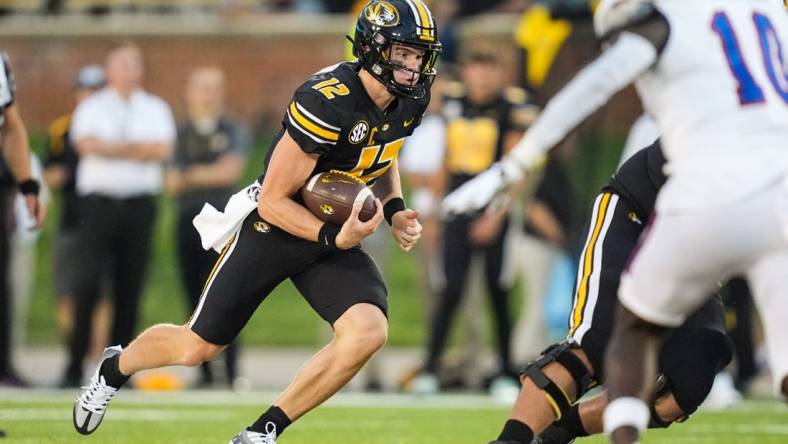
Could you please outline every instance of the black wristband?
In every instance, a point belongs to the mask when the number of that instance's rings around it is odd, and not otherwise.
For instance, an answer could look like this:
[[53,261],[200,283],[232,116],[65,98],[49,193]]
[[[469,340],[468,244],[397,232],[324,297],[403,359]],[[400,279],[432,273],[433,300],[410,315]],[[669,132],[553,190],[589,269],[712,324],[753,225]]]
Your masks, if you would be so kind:
[[340,231],[341,227],[334,224],[328,223],[322,224],[322,226],[318,234],[318,243],[330,249],[337,249],[336,242],[336,237]]
[[38,196],[40,190],[40,186],[38,181],[34,179],[28,179],[19,183],[18,186],[19,191],[24,195],[32,194],[33,195]]
[[398,212],[406,209],[405,201],[400,197],[395,197],[390,200],[384,205],[383,210],[384,217],[388,224],[391,225],[394,214]]

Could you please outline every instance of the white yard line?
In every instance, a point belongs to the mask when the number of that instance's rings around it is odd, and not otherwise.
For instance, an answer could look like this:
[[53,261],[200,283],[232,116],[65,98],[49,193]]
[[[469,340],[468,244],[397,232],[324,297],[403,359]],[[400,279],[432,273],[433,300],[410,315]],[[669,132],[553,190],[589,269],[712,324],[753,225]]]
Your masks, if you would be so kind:
[[[226,412],[203,409],[173,410],[163,409],[129,409],[115,408],[105,417],[105,421],[114,421],[191,422],[225,420],[238,416],[230,412]],[[72,421],[70,409],[40,408],[0,408],[0,417],[5,421]]]
[[[335,395],[326,405],[337,407],[373,407],[388,408],[392,407],[409,408],[505,409],[509,407],[497,404],[488,396],[469,394],[450,394],[425,397],[403,394],[369,394],[348,392]],[[220,405],[251,406],[260,406],[270,404],[280,394],[274,391],[237,393],[229,391],[144,392],[129,390],[121,391],[113,403],[139,405],[215,406]],[[71,402],[77,395],[77,390],[57,390],[35,389],[33,390],[8,390],[0,391],[0,410],[7,404],[23,403],[36,404]]]
[[[456,409],[499,409],[508,410],[510,406],[495,403],[489,396],[480,394],[445,394],[423,397],[405,394],[371,394],[351,392],[345,392],[337,395],[327,402],[326,406],[355,408],[411,408],[416,409],[429,408]],[[274,391],[260,391],[239,393],[230,391],[194,390],[175,392],[146,392],[135,390],[123,390],[114,401],[115,405],[180,406],[206,407],[227,406],[265,406],[274,401],[279,393]],[[0,393],[0,419],[8,407],[13,408],[14,404],[36,404],[71,403],[78,393],[74,390],[26,389],[2,389]],[[788,412],[785,405],[777,401],[761,400],[746,400],[735,408],[712,413],[716,415],[733,415],[755,409],[761,411]],[[698,414],[708,413],[702,411]]]

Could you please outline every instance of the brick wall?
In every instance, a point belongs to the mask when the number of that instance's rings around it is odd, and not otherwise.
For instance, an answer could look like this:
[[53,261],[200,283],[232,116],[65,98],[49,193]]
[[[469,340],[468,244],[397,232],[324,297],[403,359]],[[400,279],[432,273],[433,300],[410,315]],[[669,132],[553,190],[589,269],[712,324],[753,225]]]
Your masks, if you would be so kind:
[[[270,117],[275,110],[281,113],[294,88],[310,74],[320,68],[337,62],[343,52],[338,39],[314,38],[305,37],[284,39],[259,39],[252,37],[144,37],[133,39],[141,46],[146,58],[146,89],[164,98],[171,105],[177,117],[183,115],[182,93],[185,79],[192,68],[206,64],[219,65],[226,71],[228,102],[234,111],[249,119],[255,119],[262,115]],[[92,39],[85,38],[58,40],[21,38],[3,41],[2,48],[9,54],[15,74],[20,108],[27,123],[32,128],[41,128],[72,107],[70,89],[74,75],[82,64],[100,62],[114,39]]]
[[[0,24],[0,49],[8,53],[15,73],[20,109],[29,127],[34,130],[44,129],[54,118],[72,109],[70,90],[75,72],[84,64],[101,62],[110,46],[119,40],[130,39],[138,43],[146,57],[146,89],[164,98],[172,107],[177,119],[183,115],[182,92],[186,77],[191,69],[206,64],[223,66],[228,82],[227,88],[229,108],[251,121],[280,118],[294,88],[310,74],[321,68],[339,62],[343,56],[344,35],[349,25],[345,17],[264,16],[251,19],[214,17],[208,19],[141,17],[100,21],[66,17],[55,19],[20,21]],[[515,53],[510,37],[514,17],[492,20],[488,18],[464,27],[465,39],[491,39],[497,41],[508,55],[510,78],[515,79]],[[604,127],[624,131],[640,110],[633,92],[629,91],[601,114]],[[593,56],[594,45],[587,42],[592,36],[579,32],[554,78],[560,84],[587,59]],[[551,91],[557,88],[556,82],[552,82]]]

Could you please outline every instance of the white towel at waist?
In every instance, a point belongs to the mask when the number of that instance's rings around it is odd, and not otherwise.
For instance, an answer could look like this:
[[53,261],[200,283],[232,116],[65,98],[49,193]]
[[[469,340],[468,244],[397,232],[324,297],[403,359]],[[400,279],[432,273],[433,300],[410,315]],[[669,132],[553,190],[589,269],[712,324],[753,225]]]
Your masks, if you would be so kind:
[[246,217],[257,208],[257,200],[259,196],[260,188],[259,184],[254,183],[230,197],[222,213],[206,202],[201,211],[192,221],[201,238],[202,247],[206,250],[213,249],[220,253],[223,247],[238,230]]

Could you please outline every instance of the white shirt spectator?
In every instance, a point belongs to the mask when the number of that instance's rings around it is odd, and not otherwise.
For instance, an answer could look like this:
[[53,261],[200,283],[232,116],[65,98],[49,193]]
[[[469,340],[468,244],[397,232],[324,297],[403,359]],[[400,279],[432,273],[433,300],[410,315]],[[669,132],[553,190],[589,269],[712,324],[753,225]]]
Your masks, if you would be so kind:
[[[172,144],[176,136],[176,129],[173,117],[169,107],[163,100],[140,89],[135,90],[126,101],[115,89],[106,88],[81,102],[75,111],[70,130],[70,136],[74,142],[88,137],[92,137],[111,144],[162,142]],[[162,187],[163,166],[161,161],[141,161],[117,158],[110,158],[93,154],[88,154],[81,157],[77,172],[77,191],[79,195],[98,194],[116,198],[125,198],[158,193]]]

